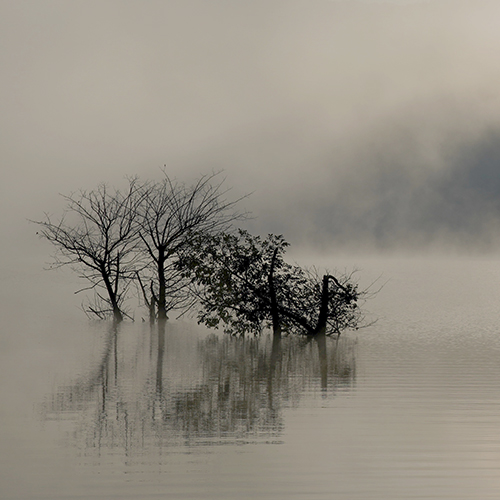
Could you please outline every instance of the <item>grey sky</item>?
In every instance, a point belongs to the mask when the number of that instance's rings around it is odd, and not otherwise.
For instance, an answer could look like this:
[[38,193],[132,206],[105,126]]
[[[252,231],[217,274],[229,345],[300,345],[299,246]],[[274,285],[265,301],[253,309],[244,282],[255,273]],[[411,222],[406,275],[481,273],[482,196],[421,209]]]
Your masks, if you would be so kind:
[[500,128],[500,3],[496,1],[379,2],[308,0],[203,0],[93,1],[3,0],[0,4],[0,151],[3,176],[0,202],[4,252],[21,244],[39,245],[25,219],[39,217],[44,210],[57,212],[62,204],[57,194],[94,186],[102,181],[119,184],[125,175],[156,176],[164,163],[173,175],[184,178],[222,168],[236,193],[254,191],[246,206],[258,216],[251,229],[282,233],[294,243],[324,248],[340,247],[361,249],[426,248],[443,243],[462,248],[493,243],[499,231],[500,147],[498,143]]

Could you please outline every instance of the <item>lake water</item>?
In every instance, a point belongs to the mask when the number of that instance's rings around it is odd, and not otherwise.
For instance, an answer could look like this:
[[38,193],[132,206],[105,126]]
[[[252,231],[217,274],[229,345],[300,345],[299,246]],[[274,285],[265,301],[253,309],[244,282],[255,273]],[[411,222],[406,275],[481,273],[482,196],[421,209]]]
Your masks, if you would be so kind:
[[0,340],[0,499],[316,499],[487,499],[500,497],[500,259],[391,259],[356,260],[362,286],[378,278],[383,287],[366,305],[368,320],[378,318],[373,326],[343,334],[338,342],[329,338],[325,346],[299,338],[284,338],[278,345],[269,337],[236,339],[212,332],[188,322],[168,322],[164,331],[141,322],[122,324],[116,331],[111,324],[87,321],[82,312],[58,308],[72,300],[69,283],[56,276],[46,289],[47,277],[30,289],[39,299],[28,312],[23,301],[26,282],[9,275],[2,276],[2,328]]

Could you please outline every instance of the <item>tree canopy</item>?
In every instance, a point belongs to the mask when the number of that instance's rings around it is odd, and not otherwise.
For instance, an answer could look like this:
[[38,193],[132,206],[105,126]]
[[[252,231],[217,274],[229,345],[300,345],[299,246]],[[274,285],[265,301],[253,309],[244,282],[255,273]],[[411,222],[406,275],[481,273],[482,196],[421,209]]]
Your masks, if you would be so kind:
[[224,187],[224,180],[220,180],[215,174],[201,176],[195,183],[189,185],[173,180],[165,172],[162,180],[144,185],[137,218],[138,230],[142,248],[150,264],[141,271],[150,285],[152,300],[156,302],[159,319],[166,319],[169,310],[186,307],[190,302],[187,284],[176,263],[180,256],[190,248],[192,240],[199,234],[203,238],[229,227],[235,221],[245,216],[236,210],[238,200],[229,200],[225,198],[227,191]]
[[163,179],[153,182],[141,182],[136,178],[128,179],[128,190],[124,192],[101,184],[94,190],[80,192],[62,197],[66,202],[65,212],[57,221],[47,214],[43,221],[33,221],[40,226],[39,234],[56,246],[52,267],[58,267],[68,265],[78,272],[80,277],[88,282],[82,290],[94,290],[94,298],[85,308],[87,312],[103,318],[110,314],[119,322],[125,314],[124,304],[132,283],[137,283],[141,295],[149,310],[150,319],[166,319],[169,310],[187,308],[191,301],[186,279],[176,263],[182,253],[186,251],[195,235],[209,235],[218,230],[227,229],[232,222],[245,216],[236,210],[237,200],[227,200],[224,180],[219,178],[217,173],[202,176],[191,185],[173,180],[163,170]]
[[55,222],[47,214],[45,220],[36,222],[40,227],[40,235],[55,245],[54,266],[70,265],[88,283],[82,290],[94,290],[94,300],[86,306],[87,311],[101,318],[111,315],[120,322],[126,313],[124,303],[136,283],[137,296],[148,308],[150,321],[167,319],[170,310],[196,310],[200,322],[211,328],[223,327],[226,332],[233,334],[258,333],[267,328],[272,328],[275,334],[298,333],[312,336],[322,333],[339,335],[344,329],[357,327],[361,319],[358,301],[363,295],[350,275],[319,274],[316,270],[286,263],[284,256],[289,245],[282,235],[255,236],[244,230],[234,228],[234,222],[246,217],[237,208],[238,200],[226,200],[227,189],[216,174],[202,176],[191,185],[173,180],[164,172],[163,179],[155,182],[141,182],[136,178],[129,179],[127,191],[114,190],[101,183],[96,189],[62,197],[66,202],[66,209],[62,217]]
[[89,284],[81,290],[94,290],[94,301],[88,305],[87,310],[101,318],[109,314],[119,321],[123,320],[124,310],[123,304],[130,284],[137,269],[139,256],[138,239],[138,229],[136,222],[137,211],[142,199],[142,187],[136,178],[129,179],[129,185],[127,191],[114,190],[102,183],[93,191],[81,191],[62,198],[66,201],[66,207],[62,217],[54,221],[52,217],[46,214],[45,220],[35,222],[40,226],[39,234],[55,245],[56,251],[53,257],[52,267],[70,266]]
[[356,328],[361,318],[361,313],[357,303],[362,295],[350,276],[336,277],[328,272],[321,276],[315,271],[284,262],[284,255],[289,245],[281,235],[269,235],[264,239],[240,229],[236,234],[222,232],[210,238],[199,238],[190,255],[184,257],[182,264],[195,286],[195,293],[201,303],[197,319],[209,327],[216,328],[222,325],[226,332],[233,334],[243,334],[247,332],[259,333],[265,328],[272,328],[277,335],[282,332],[314,335],[319,333],[338,334],[348,328]]

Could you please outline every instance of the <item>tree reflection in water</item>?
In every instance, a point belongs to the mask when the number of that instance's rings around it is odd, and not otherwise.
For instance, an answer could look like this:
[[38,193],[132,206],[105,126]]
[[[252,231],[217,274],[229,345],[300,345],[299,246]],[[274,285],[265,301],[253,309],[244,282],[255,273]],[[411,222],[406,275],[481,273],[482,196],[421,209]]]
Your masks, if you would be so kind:
[[102,357],[90,374],[72,385],[61,386],[40,405],[40,416],[45,421],[73,420],[72,430],[65,439],[78,447],[84,456],[100,456],[108,452],[141,455],[166,448],[258,442],[277,442],[284,429],[284,409],[297,406],[304,397],[331,397],[338,389],[349,390],[355,379],[355,342],[347,337],[337,341],[323,337],[316,339],[294,337],[276,338],[270,336],[239,338],[210,334],[202,338],[179,331],[169,323],[163,322],[152,328],[150,345],[134,345],[138,338],[120,332],[122,325],[113,324],[109,329]]

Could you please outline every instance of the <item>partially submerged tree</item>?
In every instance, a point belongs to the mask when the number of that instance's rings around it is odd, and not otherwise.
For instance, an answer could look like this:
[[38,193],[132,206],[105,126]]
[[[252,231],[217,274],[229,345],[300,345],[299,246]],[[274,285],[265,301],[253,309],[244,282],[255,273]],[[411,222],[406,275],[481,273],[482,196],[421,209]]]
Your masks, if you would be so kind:
[[228,232],[233,222],[246,216],[235,209],[239,200],[226,200],[227,191],[217,174],[201,176],[192,186],[175,181],[165,173],[160,182],[140,183],[136,178],[130,179],[127,191],[111,190],[103,183],[92,191],[84,191],[65,197],[67,205],[64,215],[55,222],[47,214],[45,220],[36,222],[40,227],[40,234],[56,246],[54,266],[70,265],[89,283],[82,290],[94,290],[96,303],[88,305],[88,311],[100,317],[110,314],[118,321],[123,320],[125,298],[131,283],[135,283],[149,311],[150,322],[167,320],[169,310],[178,309],[187,310],[197,299],[201,305],[198,320],[210,327],[224,326],[231,334],[255,333],[270,326],[278,338],[282,331],[314,336],[321,333],[340,333],[345,329],[357,326],[361,317],[356,303],[361,295],[349,276],[338,278],[327,272],[323,275],[287,264],[283,258],[288,244],[281,236],[269,235],[265,240],[241,230],[236,234]]
[[177,262],[185,253],[190,251],[192,241],[197,237],[205,238],[227,228],[234,221],[245,216],[236,210],[236,205],[239,200],[229,201],[225,198],[228,190],[223,187],[224,179],[220,180],[217,173],[201,176],[192,186],[172,180],[164,171],[164,177],[161,181],[145,186],[138,220],[139,234],[146,253],[152,264],[147,268],[145,281],[151,284],[151,293],[147,301],[151,304],[153,300],[157,307],[158,319],[167,319],[169,310],[188,307],[192,298],[188,291],[186,277],[180,270]]
[[227,332],[233,334],[258,333],[264,328],[272,328],[277,337],[282,331],[310,335],[339,333],[348,328],[357,328],[361,317],[357,302],[361,295],[350,276],[336,277],[327,272],[322,277],[316,272],[287,264],[283,259],[288,244],[281,236],[269,235],[265,240],[241,230],[236,234],[220,233],[211,238],[199,238],[194,252],[184,257],[182,264],[187,275],[191,276],[195,292],[201,304],[198,320],[209,327],[216,328],[222,324]]
[[288,245],[281,236],[270,235],[266,240],[251,236],[248,232],[240,230],[238,234],[220,233],[209,238],[203,237],[197,239],[190,254],[184,256],[181,265],[192,281],[192,289],[199,301],[201,308],[198,314],[198,321],[211,328],[217,328],[222,324],[226,332],[233,334],[243,334],[247,332],[259,333],[263,328],[271,326],[272,313],[272,303],[269,292],[269,278],[283,263],[281,256]]
[[139,294],[148,309],[150,321],[167,319],[168,312],[173,309],[186,309],[193,302],[185,275],[179,268],[177,261],[183,253],[188,251],[192,238],[196,235],[211,235],[230,226],[231,222],[245,216],[235,210],[238,200],[228,201],[225,197],[228,190],[223,187],[224,181],[215,174],[201,176],[192,186],[172,180],[165,172],[160,182],[139,182],[137,178],[129,179],[128,191],[112,190],[102,183],[95,190],[78,192],[69,196],[63,196],[67,205],[63,216],[55,221],[47,213],[44,221],[33,221],[40,226],[39,234],[55,245],[56,251],[52,267],[69,266],[76,270],[82,278],[88,281],[88,285],[79,291],[90,290],[94,291],[94,299],[85,307],[86,311],[103,318],[111,314],[116,320],[121,321],[125,314],[124,303],[132,283],[136,283]]
[[39,234],[55,245],[56,251],[52,267],[69,266],[78,272],[80,276],[88,282],[88,286],[79,291],[92,289],[95,293],[95,302],[88,305],[88,311],[102,318],[110,313],[116,321],[121,321],[125,313],[123,307],[127,290],[136,272],[139,259],[136,215],[143,196],[143,191],[137,179],[131,178],[126,191],[111,190],[104,184],[99,185],[95,190],[83,191],[63,197],[66,202],[66,208],[62,217],[55,221],[47,214],[44,221],[33,221],[40,226]]

